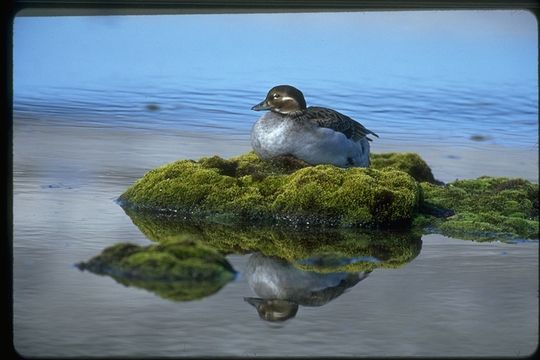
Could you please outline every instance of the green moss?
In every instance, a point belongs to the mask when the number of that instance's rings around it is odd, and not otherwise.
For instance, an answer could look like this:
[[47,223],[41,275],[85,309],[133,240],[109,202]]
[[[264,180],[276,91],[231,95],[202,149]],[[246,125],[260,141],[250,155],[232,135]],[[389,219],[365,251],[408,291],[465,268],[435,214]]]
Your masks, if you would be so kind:
[[310,166],[308,163],[290,156],[283,156],[277,157],[271,160],[262,160],[252,151],[230,159],[224,159],[218,156],[214,156],[205,158],[201,158],[198,162],[204,168],[215,169],[222,175],[239,178],[248,175],[255,179],[259,180],[271,175],[287,175],[299,169]]
[[413,177],[417,182],[427,182],[435,184],[440,182],[435,179],[430,168],[427,164],[418,154],[412,153],[384,153],[380,154],[370,154],[370,167],[374,169],[384,169],[393,168],[405,172]]
[[414,180],[405,173],[393,170],[383,171],[356,168],[344,170],[328,165],[320,165],[299,170],[290,176],[288,183],[280,189],[273,203],[273,209],[279,213],[302,215],[307,219],[312,214],[334,220],[342,225],[351,226],[370,227],[374,224],[383,228],[388,224],[398,224],[410,220],[413,216],[418,203],[419,195]]
[[131,186],[119,199],[124,207],[153,212],[168,212],[190,219],[225,224],[250,224],[288,226],[345,227],[357,227],[369,229],[394,229],[411,225],[451,236],[477,240],[497,238],[538,238],[538,185],[521,179],[483,177],[472,180],[459,180],[445,186],[435,180],[429,167],[417,154],[403,153],[371,154],[371,168],[355,168],[343,169],[328,165],[311,166],[291,157],[283,157],[269,161],[260,160],[252,151],[237,157],[225,159],[216,156],[193,161],[183,160],[154,169]]
[[[266,256],[275,256],[286,260],[303,269],[322,272],[335,272],[339,271],[356,272],[372,270],[376,268],[392,268],[401,266],[409,262],[417,256],[421,247],[421,234],[416,232],[372,231],[353,229],[317,229],[309,228],[295,229],[270,226],[233,226],[183,220],[176,217],[146,214],[126,209],[133,222],[149,239],[157,242],[180,241],[186,238],[191,238],[209,245],[223,253],[244,253],[259,252]],[[337,260],[314,263],[305,260],[315,257]]]
[[516,179],[489,177],[481,177],[473,180],[458,180],[445,186],[437,186],[426,183],[421,184],[425,199],[425,204],[432,207],[451,209],[455,214],[444,220],[435,220],[429,224],[433,230],[448,236],[475,240],[512,239],[519,238],[538,239],[538,185],[522,179]]
[[343,169],[329,165],[309,166],[305,163],[290,157],[284,157],[270,161],[263,161],[251,152],[228,160],[216,156],[195,161],[182,160],[152,170],[132,185],[119,199],[123,205],[143,210],[176,212],[194,218],[203,218],[210,221],[233,223],[244,222],[275,223],[294,226],[298,225],[349,226],[372,228],[390,228],[409,224],[417,208],[420,197],[420,188],[411,176],[393,168],[379,170],[359,168]]
[[234,277],[235,271],[222,254],[212,248],[197,241],[183,239],[166,239],[160,243],[144,247],[127,243],[117,244],[106,249],[99,255],[77,266],[82,270],[88,270],[99,275],[108,275],[124,285],[143,288],[152,291],[165,298],[181,301],[190,300],[210,295],[218,290]]

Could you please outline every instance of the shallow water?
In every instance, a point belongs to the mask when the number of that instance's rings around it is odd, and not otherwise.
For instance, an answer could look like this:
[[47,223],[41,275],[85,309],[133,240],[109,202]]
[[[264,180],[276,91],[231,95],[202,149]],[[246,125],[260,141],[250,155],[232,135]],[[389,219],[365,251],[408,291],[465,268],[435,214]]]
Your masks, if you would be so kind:
[[[112,69],[87,68],[83,59],[73,73],[59,56],[49,67],[66,66],[66,72],[43,72],[43,78],[35,77],[26,52],[21,50],[29,39],[39,40],[39,27],[52,19],[38,19],[31,38],[23,31],[32,19],[18,20],[15,42],[14,161],[14,339],[16,349],[25,356],[199,356],[215,355],[262,356],[296,355],[313,356],[518,356],[532,353],[538,345],[538,241],[478,243],[435,235],[423,236],[419,256],[395,270],[379,268],[323,306],[300,306],[295,316],[278,326],[260,319],[255,308],[243,299],[258,296],[250,285],[250,254],[232,254],[227,257],[240,276],[213,295],[189,302],[173,302],[143,289],[124,286],[107,277],[80,271],[73,265],[97,255],[107,247],[123,241],[147,246],[150,242],[114,200],[149,169],[174,160],[214,155],[230,157],[250,150],[249,129],[258,115],[248,109],[263,98],[277,76],[279,65],[263,74],[255,59],[238,72],[206,72],[207,58],[194,73],[181,67],[176,76],[155,76],[152,71],[135,72],[125,53],[109,66],[118,72],[125,61],[127,75],[137,74],[137,79],[89,82],[81,80]],[[370,81],[366,74],[355,73],[350,79],[339,72],[317,72],[318,63],[308,63],[289,78],[302,88],[309,105],[330,106],[353,117],[381,136],[372,143],[372,152],[417,151],[432,167],[435,177],[445,182],[484,175],[522,177],[538,182],[538,134],[537,75],[507,81],[494,69],[493,78],[474,82],[458,76],[442,79],[424,74],[432,70],[418,66],[417,77],[373,69],[382,81]],[[96,27],[86,20],[79,26],[101,36],[103,43],[119,44],[109,36],[120,33],[113,18]],[[69,48],[79,45],[61,41],[65,34],[59,26],[55,37],[44,36],[44,41],[58,41],[69,57]],[[272,24],[267,16],[253,23],[260,33]],[[333,277],[316,280],[331,284],[338,281]],[[224,68],[235,65],[224,60]],[[37,50],[43,44],[34,40]],[[472,140],[476,134],[484,141]]]
[[110,278],[79,271],[74,264],[97,255],[106,247],[122,241],[145,245],[150,243],[114,201],[131,183],[152,167],[179,158],[195,158],[216,153],[228,156],[247,151],[248,144],[223,137],[157,135],[135,130],[36,125],[16,119],[14,139],[14,336],[16,350],[27,356],[99,356],[269,355],[352,355],[356,356],[445,355],[526,355],[535,349],[538,337],[538,242],[481,244],[433,235],[423,236],[421,253],[412,262],[397,269],[376,269],[366,278],[332,301],[320,307],[301,306],[294,318],[277,327],[260,319],[255,309],[242,298],[257,296],[248,285],[245,271],[250,255],[231,255],[227,257],[241,277],[209,297],[189,302],[173,302],[141,289],[122,286]]
[[[372,87],[365,84],[352,84],[342,83],[331,86],[332,92],[312,85],[302,88],[309,105],[332,107],[356,119],[381,136],[381,141],[415,143],[426,139],[446,147],[476,147],[475,137],[490,144],[518,147],[533,150],[537,148],[537,93],[532,89],[516,89],[513,85],[499,86],[494,90],[488,86],[475,88],[469,84],[440,84],[435,87],[417,88],[412,91],[405,89]],[[14,111],[25,117],[47,117],[49,121],[82,126],[115,127],[134,129],[156,129],[198,132],[218,132],[236,138],[246,138],[256,114],[249,109],[264,98],[268,89],[251,84],[248,88],[242,88],[240,83],[235,87],[213,88],[207,85],[200,88],[153,88],[136,91],[128,89],[78,89],[62,88],[18,96]]]

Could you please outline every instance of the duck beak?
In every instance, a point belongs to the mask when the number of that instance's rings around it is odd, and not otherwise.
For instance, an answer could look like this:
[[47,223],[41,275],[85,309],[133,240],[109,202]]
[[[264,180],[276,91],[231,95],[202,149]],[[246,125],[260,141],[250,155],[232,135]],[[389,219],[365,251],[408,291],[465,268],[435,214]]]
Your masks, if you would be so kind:
[[259,298],[249,297],[244,297],[244,301],[248,303],[256,308],[264,303],[264,300]]
[[260,103],[252,107],[251,110],[259,111],[264,110],[270,110],[271,108],[269,104],[267,103],[266,99]]

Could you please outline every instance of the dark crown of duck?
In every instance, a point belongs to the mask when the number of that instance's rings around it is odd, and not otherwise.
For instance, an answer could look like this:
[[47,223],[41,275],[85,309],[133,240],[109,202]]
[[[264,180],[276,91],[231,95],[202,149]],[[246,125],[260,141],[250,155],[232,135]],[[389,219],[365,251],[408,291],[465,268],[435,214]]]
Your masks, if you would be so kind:
[[268,93],[265,99],[260,103],[252,107],[252,110],[260,111],[261,110],[268,110],[285,115],[304,110],[306,109],[306,102],[302,92],[294,87],[287,85],[280,85],[272,88]]

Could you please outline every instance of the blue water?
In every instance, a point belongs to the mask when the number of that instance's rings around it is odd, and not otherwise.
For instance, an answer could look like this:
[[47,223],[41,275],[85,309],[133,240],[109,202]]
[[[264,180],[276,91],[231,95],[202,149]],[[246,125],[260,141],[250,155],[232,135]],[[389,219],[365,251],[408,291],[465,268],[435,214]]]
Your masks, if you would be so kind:
[[[331,107],[356,119],[386,140],[464,146],[471,145],[471,136],[480,136],[489,143],[536,150],[538,146],[538,92],[536,19],[526,11],[450,11],[446,12],[406,12],[204,15],[16,18],[14,29],[14,110],[16,116],[82,125],[169,129],[223,133],[232,136],[247,136],[256,115],[249,108],[261,100],[272,86],[284,83],[296,86],[304,92],[308,105]],[[159,106],[157,111],[148,111],[148,104]]]
[[[388,141],[436,142],[449,146],[471,146],[471,136],[478,135],[485,137],[487,142],[507,146],[531,148],[537,147],[538,115],[537,92],[516,89],[509,85],[474,90],[464,84],[460,86],[431,88],[416,88],[412,90],[391,88],[378,88],[343,83],[333,87],[337,93],[328,93],[321,87],[314,84],[302,88],[309,103],[334,108],[356,119]],[[215,87],[211,84],[206,86],[183,88],[148,88],[141,90],[122,89],[114,90],[56,88],[45,92],[38,92],[25,96],[17,96],[14,106],[15,116],[69,124],[77,126],[122,127],[136,129],[170,129],[200,132],[214,132],[235,136],[247,136],[257,115],[249,108],[263,99],[269,85],[258,88],[254,85],[247,89],[243,86]],[[149,107],[155,105],[157,110]]]

